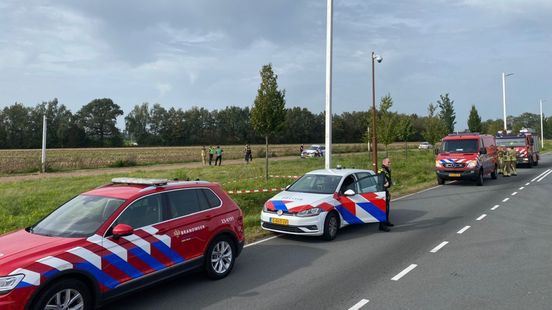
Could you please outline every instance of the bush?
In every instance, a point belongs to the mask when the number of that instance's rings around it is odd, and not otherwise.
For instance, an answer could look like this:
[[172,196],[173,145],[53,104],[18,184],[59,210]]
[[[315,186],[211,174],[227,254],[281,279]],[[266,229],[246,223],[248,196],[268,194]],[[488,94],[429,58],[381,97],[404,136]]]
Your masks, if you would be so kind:
[[123,167],[128,167],[137,166],[137,164],[136,155],[133,155],[129,156],[124,159],[119,159],[108,166],[116,168]]

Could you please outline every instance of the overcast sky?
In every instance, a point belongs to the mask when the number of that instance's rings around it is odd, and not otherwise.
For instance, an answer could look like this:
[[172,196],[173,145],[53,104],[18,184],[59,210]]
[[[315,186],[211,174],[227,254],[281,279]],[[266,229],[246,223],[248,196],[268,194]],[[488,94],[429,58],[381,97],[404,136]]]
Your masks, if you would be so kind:
[[[262,65],[270,62],[279,76],[279,85],[286,90],[288,107],[301,106],[318,113],[324,110],[326,0],[240,0],[118,1],[20,1],[0,0],[0,108],[20,101],[29,107],[56,97],[74,112],[94,98],[110,97],[128,113],[133,106],[142,102],[159,103],[166,107],[221,109],[229,105],[252,106],[260,80],[258,72]],[[455,102],[458,129],[465,128],[470,105],[475,104],[484,119],[502,117],[502,71],[516,73],[507,79],[508,114],[538,113],[538,98],[546,99],[545,114],[552,114],[552,0],[413,0],[405,1],[334,0],[334,112],[367,110],[371,102],[371,50],[381,54],[385,60],[376,67],[377,97],[390,93],[394,100],[394,111],[425,115],[429,102],[437,102],[441,93],[448,93]]]

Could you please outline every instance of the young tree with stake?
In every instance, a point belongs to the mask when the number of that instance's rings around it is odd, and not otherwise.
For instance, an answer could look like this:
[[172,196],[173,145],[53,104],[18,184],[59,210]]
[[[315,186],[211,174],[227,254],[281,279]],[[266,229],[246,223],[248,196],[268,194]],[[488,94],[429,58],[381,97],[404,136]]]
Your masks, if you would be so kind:
[[277,82],[278,76],[273,72],[271,63],[263,66],[260,72],[261,78],[261,83],[257,93],[251,113],[251,122],[254,129],[261,135],[265,137],[266,148],[265,151],[265,179],[268,179],[268,165],[269,143],[269,137],[276,135],[283,127],[286,113],[285,106],[285,90],[279,90]]

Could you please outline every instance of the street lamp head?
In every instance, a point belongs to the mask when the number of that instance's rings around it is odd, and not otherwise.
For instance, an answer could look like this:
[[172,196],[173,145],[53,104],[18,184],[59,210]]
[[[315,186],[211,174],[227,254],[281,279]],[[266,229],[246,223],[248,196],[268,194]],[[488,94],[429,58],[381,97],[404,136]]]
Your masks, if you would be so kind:
[[381,63],[383,59],[380,55],[374,55],[373,58],[374,56],[374,60],[375,60],[379,63]]

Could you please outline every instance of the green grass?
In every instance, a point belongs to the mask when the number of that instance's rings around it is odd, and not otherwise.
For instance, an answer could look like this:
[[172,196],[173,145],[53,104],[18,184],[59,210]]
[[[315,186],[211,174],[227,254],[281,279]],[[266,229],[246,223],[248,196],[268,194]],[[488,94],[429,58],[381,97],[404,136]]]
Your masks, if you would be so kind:
[[[218,182],[222,184],[225,190],[252,189],[283,187],[291,183],[292,179],[282,178],[272,178],[266,181],[262,178],[264,174],[264,160],[256,159],[252,164],[232,165],[217,167],[211,166],[171,171],[139,171],[131,173],[109,174],[98,175],[93,177],[87,176],[56,177],[27,181],[5,182],[0,184],[0,232],[5,232],[28,226],[32,224],[75,195],[109,182],[114,177],[143,177],[177,179],[198,179]],[[394,184],[391,194],[395,197],[435,184],[433,165],[434,155],[430,152],[411,150],[406,161],[404,151],[394,150],[389,152],[389,156],[392,161]],[[274,195],[274,193],[256,193],[254,194],[235,194],[231,196],[243,210],[246,235],[248,240],[253,240],[267,234],[259,228],[259,214],[264,202]],[[269,170],[271,175],[301,175],[311,170],[323,168],[324,160],[320,158],[302,159],[271,162]],[[366,153],[333,155],[333,166],[339,164],[348,168],[366,168],[371,167],[371,161]],[[384,151],[379,156],[383,159]]]
[[545,140],[544,143],[544,147],[542,149],[542,153],[547,153],[552,152],[552,140]]

